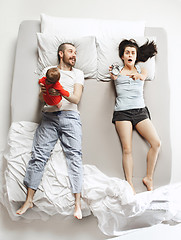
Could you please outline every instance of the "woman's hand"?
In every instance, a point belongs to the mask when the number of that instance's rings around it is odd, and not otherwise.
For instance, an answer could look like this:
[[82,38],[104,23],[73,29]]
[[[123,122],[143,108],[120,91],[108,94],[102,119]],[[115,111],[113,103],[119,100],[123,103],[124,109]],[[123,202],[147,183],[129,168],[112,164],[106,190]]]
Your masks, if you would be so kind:
[[135,73],[135,74],[126,75],[128,76],[134,80],[136,80],[140,79],[140,74],[139,73]]
[[147,72],[146,69],[141,69],[141,73],[138,73],[138,72],[134,74],[126,75],[128,76],[134,80],[138,80],[139,79],[143,81],[145,80],[147,76]]
[[113,74],[112,74],[111,70],[112,72],[112,66],[109,66],[109,70],[111,79],[113,80],[117,80],[118,76],[117,76]]

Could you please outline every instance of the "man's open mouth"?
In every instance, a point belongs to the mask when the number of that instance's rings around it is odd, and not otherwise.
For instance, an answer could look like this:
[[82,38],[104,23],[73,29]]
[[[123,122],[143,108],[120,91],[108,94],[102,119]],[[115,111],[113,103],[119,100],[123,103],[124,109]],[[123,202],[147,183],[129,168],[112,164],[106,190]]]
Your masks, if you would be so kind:
[[71,62],[71,64],[75,64],[76,60],[75,58],[72,58],[68,60],[72,61]]

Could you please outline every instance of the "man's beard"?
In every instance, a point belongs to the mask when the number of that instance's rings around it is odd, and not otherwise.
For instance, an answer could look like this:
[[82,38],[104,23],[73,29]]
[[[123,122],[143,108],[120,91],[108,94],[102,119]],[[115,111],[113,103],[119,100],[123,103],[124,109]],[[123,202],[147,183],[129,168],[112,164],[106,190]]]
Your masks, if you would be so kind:
[[[63,59],[64,64],[65,64],[70,67],[74,67],[74,66],[76,62],[76,59],[75,58],[71,58],[67,59],[65,56],[64,54]],[[69,61],[72,60],[75,59],[75,61],[72,63]]]

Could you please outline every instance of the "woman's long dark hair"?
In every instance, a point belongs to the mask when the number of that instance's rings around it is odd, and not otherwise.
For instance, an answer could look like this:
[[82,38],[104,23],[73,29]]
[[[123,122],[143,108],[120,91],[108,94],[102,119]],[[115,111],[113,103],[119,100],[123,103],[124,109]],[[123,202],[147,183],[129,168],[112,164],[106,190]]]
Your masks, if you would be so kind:
[[157,54],[157,49],[156,45],[154,41],[149,42],[149,40],[143,45],[139,47],[137,43],[134,39],[129,39],[131,40],[124,39],[119,45],[119,55],[121,59],[123,55],[126,47],[133,47],[135,48],[137,52],[137,56],[136,63],[139,62],[145,62],[150,58],[151,58]]

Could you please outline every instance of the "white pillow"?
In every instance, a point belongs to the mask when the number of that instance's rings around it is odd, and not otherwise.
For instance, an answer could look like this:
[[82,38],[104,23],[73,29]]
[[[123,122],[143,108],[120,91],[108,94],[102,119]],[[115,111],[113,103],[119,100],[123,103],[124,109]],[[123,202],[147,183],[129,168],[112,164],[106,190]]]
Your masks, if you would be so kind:
[[[41,32],[43,33],[56,35],[60,34],[64,37],[75,38],[79,38],[85,36],[95,36],[99,44],[99,48],[104,50],[105,46],[104,45],[107,41],[107,38],[111,43],[110,39],[114,38],[123,37],[140,36],[144,36],[145,26],[145,22],[141,21],[128,21],[112,20],[90,19],[84,18],[86,19],[80,18],[63,18],[50,16],[45,14],[41,14]],[[97,79],[105,80],[106,76],[105,75],[101,76],[102,73],[107,75],[107,71],[105,72],[98,68],[99,78]],[[107,69],[107,63],[106,58],[103,62],[106,66],[99,65],[100,68]],[[77,67],[81,69],[81,65],[79,63]],[[93,57],[91,56],[94,52],[93,51],[90,55],[91,59]],[[88,71],[87,72],[87,77],[90,77]],[[102,54],[99,50],[100,56]],[[107,47],[109,48],[111,46],[111,45]],[[83,53],[83,48],[82,51]],[[91,53],[91,48],[90,51]],[[112,65],[112,60],[111,63]],[[93,61],[92,62],[93,65]]]
[[63,36],[78,37],[94,35],[97,37],[100,35],[111,36],[124,36],[144,36],[145,26],[145,22],[143,21],[131,21],[109,20],[94,19],[84,18],[63,18],[50,16],[42,13],[41,16],[41,32],[44,33],[49,33],[56,35],[60,33]]
[[76,67],[84,72],[84,77],[87,78],[96,78],[97,74],[97,58],[96,41],[95,37],[91,36],[81,37],[83,38],[78,38],[62,37],[62,35],[57,35],[57,36],[50,34],[52,35],[45,33],[37,33],[38,47],[38,53],[39,57],[38,60],[38,71],[40,74],[42,70],[46,67],[54,65],[58,65],[57,51],[60,44],[65,42],[69,42],[74,44],[76,48],[77,52],[77,60],[75,65],[75,69]]
[[[122,37],[117,37],[111,38],[113,37],[108,37],[106,38],[99,38],[98,41],[97,46],[98,64],[98,68],[97,79],[99,80],[106,81],[110,81],[111,79],[110,80],[109,66],[116,62],[121,66],[123,66],[123,63],[119,56],[118,48],[119,44],[123,39]],[[139,67],[144,67],[147,71],[148,73],[147,80],[153,80],[155,75],[155,57],[154,57],[146,61],[145,63],[139,63],[137,64],[141,66]],[[131,37],[136,40],[139,46],[143,45],[147,40],[148,40],[152,41],[153,39],[156,43],[155,37]]]
[[71,18],[65,18],[49,16],[45,14],[41,14],[40,16],[41,20],[41,32],[44,33],[55,34],[53,35],[61,34],[62,36],[69,37],[80,37],[84,36],[97,35],[98,32],[97,27],[97,20],[95,19],[91,19]]

